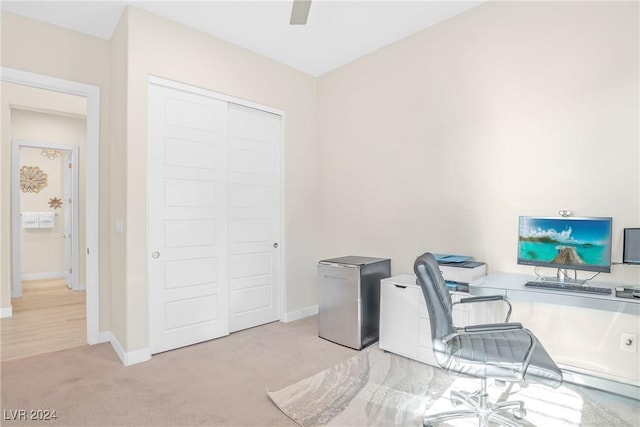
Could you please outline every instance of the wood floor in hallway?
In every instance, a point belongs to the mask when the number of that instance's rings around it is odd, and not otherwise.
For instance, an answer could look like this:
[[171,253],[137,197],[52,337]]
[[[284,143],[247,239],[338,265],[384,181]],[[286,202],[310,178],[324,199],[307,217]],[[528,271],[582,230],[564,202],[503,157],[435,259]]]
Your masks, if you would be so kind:
[[84,291],[73,291],[67,288],[62,279],[50,280],[25,281],[22,285],[22,297],[12,299],[13,316],[0,320],[0,360],[4,361],[14,359],[86,345],[86,304]]

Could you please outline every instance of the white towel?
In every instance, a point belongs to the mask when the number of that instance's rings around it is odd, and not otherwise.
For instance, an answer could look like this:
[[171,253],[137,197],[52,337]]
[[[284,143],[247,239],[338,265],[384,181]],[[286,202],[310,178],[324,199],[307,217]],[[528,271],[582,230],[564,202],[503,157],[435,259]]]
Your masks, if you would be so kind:
[[55,213],[53,212],[40,212],[38,215],[38,227],[41,228],[52,228],[54,227],[54,223]]
[[38,228],[39,226],[39,213],[37,212],[22,212],[22,227],[26,229],[27,228]]

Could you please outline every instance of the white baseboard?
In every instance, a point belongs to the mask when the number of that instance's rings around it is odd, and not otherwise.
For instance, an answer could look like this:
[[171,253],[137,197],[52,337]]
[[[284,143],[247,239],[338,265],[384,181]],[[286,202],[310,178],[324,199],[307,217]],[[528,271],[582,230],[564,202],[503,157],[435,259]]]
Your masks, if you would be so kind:
[[21,281],[40,280],[46,280],[53,279],[64,278],[64,271],[58,272],[44,272],[40,273],[22,274],[21,277]]
[[318,305],[313,306],[302,309],[296,311],[283,314],[281,321],[285,323],[291,322],[297,320],[310,316],[314,315],[318,313]]
[[640,400],[640,386],[633,384],[600,377],[597,372],[596,375],[589,375],[588,370],[584,370],[560,364],[563,375],[563,381],[598,389],[632,398],[636,400]]
[[11,317],[12,317],[12,307],[11,305],[8,307],[4,307],[0,308],[0,318]]
[[101,331],[103,332],[99,332],[97,339],[95,342],[91,342],[89,343],[90,345],[103,343],[110,342],[113,335],[110,331]]
[[144,349],[131,352],[126,352],[111,331],[100,332],[100,338],[104,342],[110,342],[113,348],[124,366],[128,366],[144,362],[150,360],[151,356],[150,349]]
[[75,291],[86,291],[86,283],[79,283],[71,290]]

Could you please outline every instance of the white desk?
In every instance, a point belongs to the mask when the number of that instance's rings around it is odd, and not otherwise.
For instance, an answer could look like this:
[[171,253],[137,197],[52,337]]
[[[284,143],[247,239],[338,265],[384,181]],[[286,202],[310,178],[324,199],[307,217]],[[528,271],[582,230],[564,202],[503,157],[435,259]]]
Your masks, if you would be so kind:
[[[429,317],[424,297],[421,289],[416,282],[416,276],[412,274],[403,274],[381,280],[379,345],[380,349],[402,355],[431,365],[438,366],[432,351],[432,342]],[[485,323],[502,322],[506,313],[504,302],[497,301],[480,304],[459,304],[454,306],[452,312],[454,325],[459,326]],[[455,302],[470,295],[460,292],[451,292],[451,299]]]
[[[477,279],[469,284],[469,294],[474,295],[490,295],[503,294],[514,300],[521,300],[551,304],[558,304],[635,315],[640,317],[640,298],[636,299],[619,298],[615,296],[615,284],[588,282],[593,286],[612,288],[612,295],[591,294],[541,288],[525,287],[526,282],[534,280],[534,276],[513,274],[494,274]],[[621,287],[626,285],[616,285]]]
[[[637,341],[640,336],[640,299],[626,299],[615,297],[615,289],[611,295],[601,295],[525,287],[524,283],[535,278],[527,275],[507,274],[497,274],[484,277],[469,283],[470,295],[505,295],[513,305],[512,320],[521,322],[537,336],[551,356],[563,370],[567,381],[603,389],[626,395],[640,400],[640,355]],[[615,288],[616,284],[594,283],[594,286]],[[633,344],[627,345],[625,341],[629,334],[633,337]]]

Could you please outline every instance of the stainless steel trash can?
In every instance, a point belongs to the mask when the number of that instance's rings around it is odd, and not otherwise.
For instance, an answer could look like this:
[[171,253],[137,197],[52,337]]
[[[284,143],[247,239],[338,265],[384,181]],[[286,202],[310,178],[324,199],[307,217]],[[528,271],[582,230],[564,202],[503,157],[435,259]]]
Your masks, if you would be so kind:
[[347,256],[339,258],[323,260],[318,263],[318,284],[319,336],[330,341],[359,350],[379,340],[380,281],[385,278],[390,277],[390,259],[355,256]]

